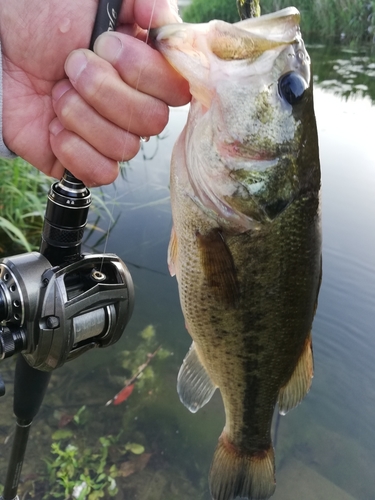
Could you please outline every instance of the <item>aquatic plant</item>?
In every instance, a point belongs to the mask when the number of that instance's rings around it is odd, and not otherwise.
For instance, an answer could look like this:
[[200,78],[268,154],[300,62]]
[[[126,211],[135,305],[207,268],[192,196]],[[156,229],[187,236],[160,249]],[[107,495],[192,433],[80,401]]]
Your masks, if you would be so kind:
[[152,325],[147,325],[139,334],[141,340],[134,350],[124,350],[118,354],[121,365],[125,372],[126,379],[124,384],[136,378],[136,386],[138,391],[149,391],[156,388],[155,378],[156,374],[152,365],[147,362],[151,355],[157,359],[162,360],[170,356],[171,353],[157,344],[155,327]]
[[129,453],[140,455],[144,453],[145,449],[141,444],[128,442],[124,445],[119,444],[119,436],[104,436],[99,438],[99,446],[92,448],[76,445],[70,443],[63,447],[61,441],[51,443],[51,452],[56,458],[45,460],[47,466],[49,491],[43,496],[44,500],[52,498],[71,498],[79,500],[94,500],[107,497],[114,497],[118,492],[116,477],[124,475],[112,459],[109,452],[111,447],[117,448],[117,455],[122,458]]

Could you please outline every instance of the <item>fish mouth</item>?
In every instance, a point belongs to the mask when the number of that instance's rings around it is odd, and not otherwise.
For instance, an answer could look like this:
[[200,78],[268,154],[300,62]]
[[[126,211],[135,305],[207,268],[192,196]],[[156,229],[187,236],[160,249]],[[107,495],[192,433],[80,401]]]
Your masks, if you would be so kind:
[[[217,26],[222,29],[222,33],[226,32],[229,36],[234,35],[239,36],[238,29],[248,33],[252,37],[252,41],[258,45],[258,50],[267,50],[270,48],[268,42],[288,44],[293,42],[299,29],[300,15],[299,11],[294,7],[289,7],[276,12],[258,17],[247,19],[231,24],[218,20],[213,20],[207,23],[178,23],[170,24],[157,28],[153,28],[149,30],[149,34],[150,40],[160,49],[162,43],[167,42],[171,47],[179,42],[187,40],[191,37],[187,34],[191,30],[205,34]],[[232,33],[230,27],[231,26],[236,28]],[[265,30],[267,33],[266,37],[264,34]]]
[[[206,107],[210,106],[218,73],[227,61],[231,66],[231,72],[244,73],[256,75],[270,72],[275,61],[282,51],[288,51],[287,64],[285,71],[293,71],[296,67],[300,72],[310,65],[306,63],[307,53],[304,49],[299,27],[300,14],[296,8],[290,7],[280,11],[255,18],[251,18],[232,24],[217,20],[201,24],[177,23],[149,30],[151,43],[185,79],[189,81],[191,94]],[[308,83],[310,74],[305,74]]]
[[[193,98],[189,116],[190,136],[183,140],[189,145],[189,157],[196,159],[186,164],[190,198],[205,214],[227,230],[236,233],[258,230],[263,224],[272,221],[290,202],[296,187],[293,176],[288,180],[287,193],[277,188],[277,164],[280,156],[288,155],[296,133],[297,124],[293,117],[292,104],[280,95],[278,82],[285,74],[296,71],[305,81],[307,88],[310,82],[309,61],[301,36],[299,25],[300,16],[297,9],[291,7],[275,13],[230,24],[223,21],[214,20],[204,24],[188,24],[184,23],[168,25],[152,30],[150,34],[154,46],[189,83]],[[211,157],[212,165],[208,167],[204,154],[208,146],[214,144],[216,149]],[[268,202],[268,184],[272,181],[272,201]],[[282,89],[287,90],[286,83]]]

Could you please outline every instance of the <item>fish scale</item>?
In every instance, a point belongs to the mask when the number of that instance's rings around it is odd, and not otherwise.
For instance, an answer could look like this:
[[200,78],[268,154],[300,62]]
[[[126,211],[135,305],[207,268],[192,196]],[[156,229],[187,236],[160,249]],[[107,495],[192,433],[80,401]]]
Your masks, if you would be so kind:
[[171,274],[177,276],[182,311],[193,343],[180,369],[177,386],[181,401],[194,413],[207,403],[216,389],[220,390],[224,405],[226,422],[215,452],[210,472],[210,489],[213,500],[231,500],[237,497],[259,500],[270,498],[275,490],[275,469],[271,433],[272,419],[277,402],[281,414],[298,405],[309,389],[313,373],[311,330],[321,278],[321,237],[319,201],[320,175],[317,135],[313,107],[309,59],[299,32],[299,12],[292,7],[276,13],[232,25],[218,21],[200,25],[185,24],[166,26],[153,33],[154,45],[189,82],[193,97],[187,123],[174,148],[171,165],[171,194],[173,226],[168,259]]

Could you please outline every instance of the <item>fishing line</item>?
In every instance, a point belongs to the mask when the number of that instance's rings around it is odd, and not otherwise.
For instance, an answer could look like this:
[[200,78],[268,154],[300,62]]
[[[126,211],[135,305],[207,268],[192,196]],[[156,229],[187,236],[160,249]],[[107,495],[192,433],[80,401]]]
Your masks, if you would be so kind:
[[[114,188],[115,192],[111,210],[104,244],[103,255],[107,252],[108,245],[111,225],[113,219],[114,209],[117,200],[118,198],[117,183],[115,180],[114,184]],[[149,34],[155,10],[156,0],[153,0],[153,3],[149,22],[146,33],[146,38],[144,43],[148,44],[149,38]],[[143,63],[145,59],[145,55],[143,54],[137,79],[135,87],[135,90],[138,91],[140,82],[141,75],[143,68]],[[128,134],[125,138],[123,147],[122,158],[120,162],[118,162],[119,170],[119,174],[124,162],[125,152],[127,144],[128,138]],[[129,135],[130,127],[134,113],[133,108],[129,114],[128,125],[126,130]],[[147,137],[140,137],[140,142],[146,142],[150,139]],[[103,257],[100,268],[101,272],[104,260],[104,259]]]

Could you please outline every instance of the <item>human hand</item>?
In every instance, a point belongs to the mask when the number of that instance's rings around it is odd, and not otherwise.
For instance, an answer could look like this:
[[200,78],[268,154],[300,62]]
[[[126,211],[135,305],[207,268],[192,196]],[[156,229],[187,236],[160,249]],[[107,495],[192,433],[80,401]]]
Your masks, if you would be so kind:
[[3,135],[7,147],[47,174],[60,179],[66,167],[87,185],[100,185],[112,182],[118,174],[118,161],[127,161],[139,151],[139,137],[160,134],[168,120],[168,105],[176,106],[187,103],[190,98],[187,84],[168,64],[161,55],[144,42],[146,29],[177,21],[167,0],[124,0],[119,19],[119,33],[106,33],[100,37],[94,47],[96,54],[86,49],[76,50],[88,46],[98,3],[91,0],[48,0],[14,0],[10,2],[0,0],[0,28],[3,56]]

